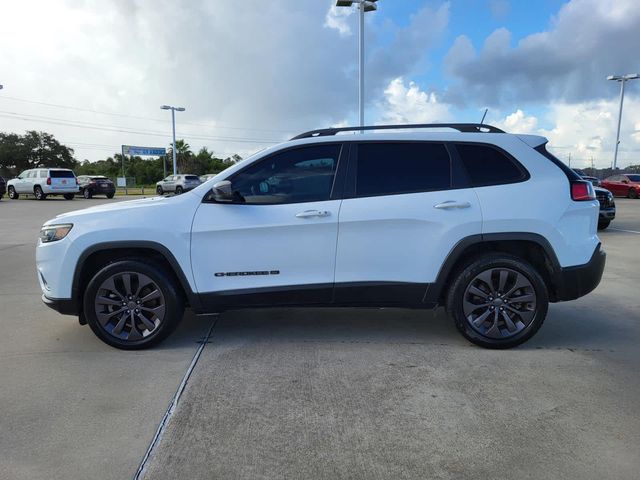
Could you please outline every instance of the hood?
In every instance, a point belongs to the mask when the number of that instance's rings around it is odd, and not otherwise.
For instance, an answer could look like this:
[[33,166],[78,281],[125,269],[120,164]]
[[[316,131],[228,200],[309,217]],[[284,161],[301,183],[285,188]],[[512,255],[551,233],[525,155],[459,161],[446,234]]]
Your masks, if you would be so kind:
[[596,186],[593,187],[595,192],[610,193],[611,193],[610,191],[604,188]]
[[121,212],[144,208],[152,208],[168,204],[179,199],[181,197],[165,197],[160,196],[119,202],[108,203],[79,210],[63,213],[58,215],[44,224],[56,223],[60,223],[60,220],[69,220],[71,217],[76,218],[103,213]]

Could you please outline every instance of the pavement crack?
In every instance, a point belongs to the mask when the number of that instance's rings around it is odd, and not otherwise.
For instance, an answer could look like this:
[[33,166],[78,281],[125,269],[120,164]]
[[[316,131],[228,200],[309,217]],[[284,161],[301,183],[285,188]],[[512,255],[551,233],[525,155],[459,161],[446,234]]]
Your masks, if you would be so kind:
[[140,480],[144,477],[148,463],[151,459],[155,449],[161,440],[170,420],[178,405],[180,399],[187,385],[189,379],[206,345],[210,343],[209,339],[218,321],[217,315],[211,325],[206,335],[200,340],[196,342],[199,346],[194,354],[193,358],[186,371],[178,388],[167,409],[160,423],[152,440],[147,449],[135,474],[132,480]]

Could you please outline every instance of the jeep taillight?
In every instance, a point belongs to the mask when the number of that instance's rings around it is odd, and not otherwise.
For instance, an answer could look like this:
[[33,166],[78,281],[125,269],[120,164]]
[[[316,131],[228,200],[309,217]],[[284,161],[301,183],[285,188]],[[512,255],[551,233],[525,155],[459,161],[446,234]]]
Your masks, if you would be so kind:
[[51,185],[52,182],[50,177],[47,177],[46,182],[47,185]]
[[571,194],[572,200],[577,201],[588,201],[596,199],[595,192],[591,183],[587,181],[571,181]]

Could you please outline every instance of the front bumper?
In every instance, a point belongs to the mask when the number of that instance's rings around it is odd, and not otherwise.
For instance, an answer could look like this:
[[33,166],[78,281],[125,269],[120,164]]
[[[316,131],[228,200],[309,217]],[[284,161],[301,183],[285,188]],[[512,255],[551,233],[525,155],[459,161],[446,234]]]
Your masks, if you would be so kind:
[[561,268],[557,279],[555,301],[566,301],[575,299],[583,296],[594,290],[600,283],[603,273],[606,261],[606,252],[601,248],[601,244],[598,244],[590,260],[586,263],[582,265]]
[[50,308],[64,315],[72,315],[76,316],[79,315],[79,308],[78,304],[75,300],[71,299],[58,299],[50,298],[43,294],[42,297],[42,301]]
[[599,212],[599,220],[601,221],[606,220],[610,221],[614,219],[616,214],[616,209],[614,208],[610,208],[608,209],[601,209]]

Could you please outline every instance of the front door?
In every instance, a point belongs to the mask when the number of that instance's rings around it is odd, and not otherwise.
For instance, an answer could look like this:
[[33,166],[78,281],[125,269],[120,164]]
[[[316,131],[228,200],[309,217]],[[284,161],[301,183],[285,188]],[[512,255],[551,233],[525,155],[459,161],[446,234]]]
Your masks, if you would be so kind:
[[191,240],[192,264],[196,286],[207,309],[214,310],[222,306],[321,304],[331,302],[334,274],[339,210],[341,202],[334,186],[342,145],[333,143],[297,147],[273,154],[255,162],[229,177],[238,201],[232,203],[218,203],[207,196],[197,211],[193,223]]

